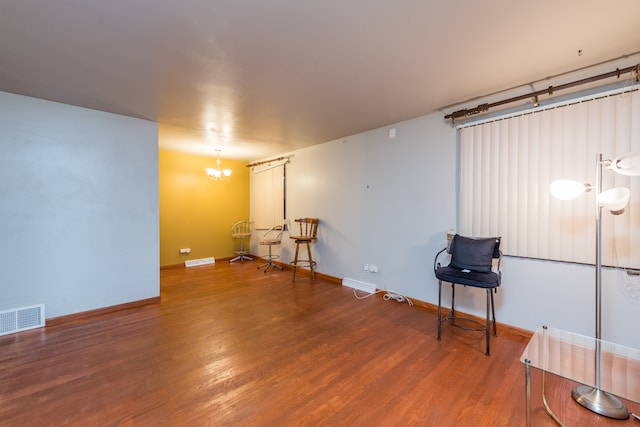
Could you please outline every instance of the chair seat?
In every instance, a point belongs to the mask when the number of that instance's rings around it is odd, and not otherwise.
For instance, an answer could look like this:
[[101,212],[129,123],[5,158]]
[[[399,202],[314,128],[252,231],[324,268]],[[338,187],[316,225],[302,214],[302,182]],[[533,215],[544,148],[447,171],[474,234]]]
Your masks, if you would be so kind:
[[235,239],[245,239],[251,237],[251,233],[234,233],[233,235],[232,233],[232,238]]
[[290,239],[292,239],[296,241],[297,242],[311,242],[317,239],[315,237],[303,236],[290,236]]
[[437,278],[443,281],[481,288],[495,288],[500,286],[500,279],[497,273],[493,272],[487,273],[480,273],[472,271],[467,272],[453,267],[446,266],[435,269],[435,274]]
[[281,239],[279,238],[274,238],[272,239],[265,239],[260,241],[259,244],[262,245],[274,245],[281,244]]

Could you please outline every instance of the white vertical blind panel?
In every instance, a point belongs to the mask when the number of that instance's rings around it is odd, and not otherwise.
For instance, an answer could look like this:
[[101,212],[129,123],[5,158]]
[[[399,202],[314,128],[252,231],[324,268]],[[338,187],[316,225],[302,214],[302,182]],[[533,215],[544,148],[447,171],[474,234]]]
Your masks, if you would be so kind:
[[[595,228],[596,208],[594,191],[569,201],[556,200],[549,193],[550,183],[558,179],[570,179],[595,185],[598,153],[602,153],[605,160],[630,152],[640,152],[640,92],[634,91],[585,101],[462,128],[460,132],[460,233],[475,236],[503,236],[503,251],[509,255],[584,263],[595,263]],[[640,177],[627,177],[603,168],[603,191],[618,186],[628,187],[631,191],[631,201],[624,214],[615,216],[603,210],[603,264],[640,268]]]
[[253,182],[255,187],[254,198],[256,208],[254,212],[255,216],[254,220],[256,229],[268,229],[275,225],[282,224],[284,217],[284,165],[279,166],[266,169],[254,173],[254,178]]

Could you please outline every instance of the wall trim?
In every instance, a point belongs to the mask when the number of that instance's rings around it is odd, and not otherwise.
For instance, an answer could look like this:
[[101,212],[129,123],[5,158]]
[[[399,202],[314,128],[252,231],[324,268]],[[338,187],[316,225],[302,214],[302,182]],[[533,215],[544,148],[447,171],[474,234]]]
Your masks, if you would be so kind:
[[160,296],[139,300],[92,310],[75,313],[46,319],[46,328],[53,326],[65,325],[85,320],[89,318],[126,310],[132,309],[154,304],[159,304],[161,299]]
[[[500,336],[500,331],[517,335],[529,339],[533,336],[534,332],[507,324],[499,322],[496,322],[498,330],[498,336]],[[414,305],[437,315],[438,306],[434,304],[411,298]],[[483,324],[486,320],[486,318],[466,313],[456,308],[456,312],[461,316],[467,317],[475,320]],[[449,311],[445,306],[443,309],[448,312]],[[379,294],[380,298],[382,298],[383,294]],[[434,328],[436,327],[434,323]]]
[[[89,318],[135,308],[139,308],[147,305],[158,304],[161,302],[161,296],[150,298],[112,306],[46,319],[46,327],[49,327],[83,321]],[[529,339],[533,336],[533,331],[520,328],[507,324],[497,322],[498,328],[504,332],[514,334]],[[432,313],[437,314],[437,305],[412,298],[411,299],[415,306]],[[315,272],[317,277],[336,285],[342,286],[342,279],[321,273]],[[459,311],[462,315],[484,322],[484,318]],[[160,267],[161,269],[180,268],[186,268],[183,263],[174,265]],[[303,274],[310,277],[310,270],[301,268],[298,274]],[[285,263],[275,262],[279,265],[283,266],[285,270],[292,270],[291,266]],[[377,297],[383,299],[383,290],[378,289]],[[264,260],[260,257],[256,257],[257,260]]]

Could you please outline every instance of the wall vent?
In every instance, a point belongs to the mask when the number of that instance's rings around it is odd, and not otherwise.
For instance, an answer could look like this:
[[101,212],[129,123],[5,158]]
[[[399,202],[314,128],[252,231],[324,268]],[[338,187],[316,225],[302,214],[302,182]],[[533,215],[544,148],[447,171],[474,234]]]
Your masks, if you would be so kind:
[[44,304],[30,306],[2,311],[0,311],[0,336],[26,330],[45,326],[45,309]]
[[373,284],[363,282],[353,279],[344,277],[342,281],[342,285],[345,286],[364,291],[370,293],[376,293],[376,286]]
[[209,258],[205,258],[190,260],[185,261],[185,267],[190,267],[203,265],[210,264],[214,264],[215,262],[215,258],[213,257],[207,257]]

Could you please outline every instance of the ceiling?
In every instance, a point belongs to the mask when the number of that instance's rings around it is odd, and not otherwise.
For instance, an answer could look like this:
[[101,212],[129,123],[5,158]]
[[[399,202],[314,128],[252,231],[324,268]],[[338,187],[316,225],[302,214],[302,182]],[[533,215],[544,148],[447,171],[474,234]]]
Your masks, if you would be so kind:
[[0,8],[0,90],[159,122],[160,126],[160,148],[196,154],[215,155],[215,148],[221,148],[220,157],[244,160],[257,160],[439,111],[453,112],[452,106],[484,95],[518,87],[564,73],[636,54],[640,49],[640,0],[561,0],[514,1],[510,0],[150,0],[105,1],[93,0],[4,0]]

